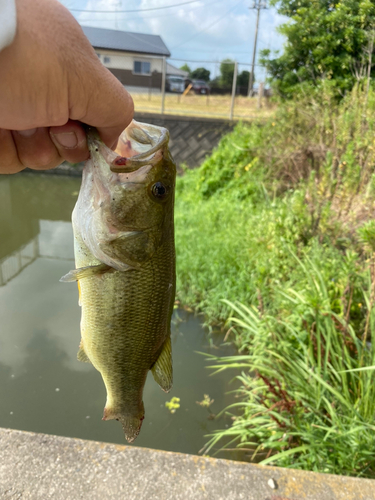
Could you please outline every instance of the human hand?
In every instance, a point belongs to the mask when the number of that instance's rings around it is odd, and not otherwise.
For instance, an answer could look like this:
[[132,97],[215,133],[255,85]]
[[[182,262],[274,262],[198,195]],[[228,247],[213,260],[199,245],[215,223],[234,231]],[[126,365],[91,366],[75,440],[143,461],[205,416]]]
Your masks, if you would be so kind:
[[120,134],[131,121],[133,114],[133,103],[130,96],[119,81],[103,66],[75,19],[57,0],[16,0],[17,14],[17,32],[13,43],[0,52],[0,173],[15,173],[27,167],[42,170],[53,168],[65,160],[73,163],[85,160],[89,155],[85,133],[80,122],[96,127],[103,141],[110,147],[114,148]]

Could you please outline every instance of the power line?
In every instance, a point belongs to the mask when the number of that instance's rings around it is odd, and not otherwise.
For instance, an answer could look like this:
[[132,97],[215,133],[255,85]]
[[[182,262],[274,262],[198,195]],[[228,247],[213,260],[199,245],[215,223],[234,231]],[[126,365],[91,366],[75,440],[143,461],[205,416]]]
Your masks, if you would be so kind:
[[244,0],[240,0],[235,6],[230,9],[222,16],[217,19],[211,24],[205,28],[201,30],[191,37],[187,39],[183,42],[173,47],[172,48],[171,50],[175,49],[188,42],[203,32],[206,31],[219,22],[225,17],[232,11],[240,5],[240,4]]
[[142,9],[122,10],[91,10],[72,8],[68,10],[72,11],[92,13],[113,13],[111,14],[125,13],[138,12],[151,11],[171,8],[193,3],[195,3],[202,0],[190,0],[188,1],[183,2],[176,4],[169,5],[158,7],[146,8]]
[[[191,47],[193,48],[185,49],[179,49],[179,52],[191,52],[198,51],[201,53],[217,53],[219,49],[220,48],[216,48],[215,50],[208,49],[210,50],[203,49],[200,47]],[[233,48],[233,47],[237,47],[239,45],[243,46],[243,44],[237,44],[233,45],[229,45],[225,47],[226,52],[230,52],[238,54],[244,54],[249,55],[253,52],[251,51],[239,51]]]
[[[235,61],[225,62],[227,61],[213,60],[191,60],[184,58],[168,58],[168,61],[190,62],[193,63],[205,63],[210,64],[208,63],[215,64],[231,64],[233,65]],[[239,64],[247,66],[251,66],[251,63],[247,62],[240,62],[236,63]],[[254,66],[259,67],[264,67],[259,64],[255,64]]]
[[[119,17],[116,19],[125,21],[132,20],[139,20],[142,15],[141,20],[158,18],[165,17],[172,17],[176,15],[175,13],[165,13],[157,15],[153,14],[149,16],[143,16],[141,10],[139,15],[135,17]],[[94,18],[88,18],[90,19],[83,18],[79,18],[79,22],[91,22],[95,21],[104,22],[112,22],[112,19]],[[203,5],[207,7],[211,5],[216,4],[224,0],[215,0],[209,3]],[[82,11],[83,14],[88,13],[95,13],[95,11]],[[110,11],[107,13],[111,14],[115,13],[119,13],[121,11]],[[78,14],[74,14],[77,16]],[[199,0],[194,0],[197,1]]]

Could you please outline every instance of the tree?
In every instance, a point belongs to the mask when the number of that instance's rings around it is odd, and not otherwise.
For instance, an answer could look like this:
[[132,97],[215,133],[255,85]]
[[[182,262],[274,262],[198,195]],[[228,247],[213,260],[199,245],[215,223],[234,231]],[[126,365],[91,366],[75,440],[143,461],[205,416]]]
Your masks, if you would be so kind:
[[220,67],[220,71],[221,75],[220,80],[220,85],[223,87],[231,87],[233,82],[234,69],[234,65],[235,65],[234,61],[230,59],[225,59],[221,62]]
[[196,69],[191,72],[191,78],[199,80],[204,80],[202,81],[209,82],[210,80],[210,71],[202,67]]
[[[243,87],[247,89],[249,84],[250,72],[245,70],[238,75],[237,81],[237,85],[240,87]],[[253,79],[253,83],[255,80],[256,79]]]
[[331,79],[338,92],[343,94],[346,90],[350,90],[358,77],[358,66],[366,66],[369,56],[368,51],[369,41],[373,36],[375,13],[375,0],[271,0],[271,4],[277,5],[279,14],[290,17],[293,22],[284,24],[278,30],[287,38],[283,53],[280,57],[271,58],[269,51],[262,51],[260,62],[267,68],[274,88],[286,97],[290,96],[299,86],[307,84],[318,85],[322,79]]
[[182,70],[188,72],[189,77],[191,74],[191,69],[187,63],[184,64],[184,65],[179,68]]

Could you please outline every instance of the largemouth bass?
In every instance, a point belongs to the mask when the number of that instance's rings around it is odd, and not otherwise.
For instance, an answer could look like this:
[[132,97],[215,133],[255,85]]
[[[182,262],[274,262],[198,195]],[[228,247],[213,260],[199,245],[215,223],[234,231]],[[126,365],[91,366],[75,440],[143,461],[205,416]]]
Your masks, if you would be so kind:
[[175,260],[173,215],[176,168],[168,149],[169,134],[166,129],[133,121],[121,136],[115,153],[103,144],[94,130],[87,131],[90,158],[85,164],[80,192],[72,216],[75,246],[76,269],[63,276],[62,281],[78,281],[81,310],[81,341],[78,354],[79,361],[91,362],[101,374],[107,391],[103,420],[117,419],[121,422],[127,441],[132,442],[139,433],[144,417],[143,390],[148,371],[151,370],[155,380],[166,393],[172,387],[172,363],[170,326],[175,294]]

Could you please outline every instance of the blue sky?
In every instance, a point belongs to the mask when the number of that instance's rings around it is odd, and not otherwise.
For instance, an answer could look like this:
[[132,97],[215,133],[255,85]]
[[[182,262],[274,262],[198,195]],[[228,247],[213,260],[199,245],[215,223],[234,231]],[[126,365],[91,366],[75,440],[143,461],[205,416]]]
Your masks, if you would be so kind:
[[[171,52],[171,63],[179,67],[186,61],[192,69],[203,66],[211,70],[211,78],[220,71],[218,62],[227,57],[239,61],[239,71],[249,70],[252,57],[256,19],[256,9],[249,9],[253,4],[253,0],[197,0],[196,2],[172,8],[130,13],[115,13],[116,11],[159,7],[181,3],[185,0],[61,0],[82,25],[160,35]],[[261,10],[260,27],[258,37],[257,52],[262,49],[282,50],[283,38],[277,31],[277,27],[288,19],[278,15],[275,8]],[[72,9],[84,9],[88,11],[102,10],[113,11],[113,13],[79,12]],[[257,67],[255,72],[258,82],[262,77],[263,71]],[[192,62],[188,61],[211,61],[211,63]]]

